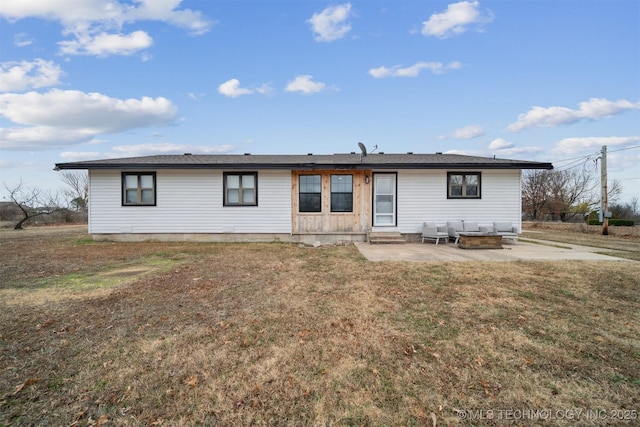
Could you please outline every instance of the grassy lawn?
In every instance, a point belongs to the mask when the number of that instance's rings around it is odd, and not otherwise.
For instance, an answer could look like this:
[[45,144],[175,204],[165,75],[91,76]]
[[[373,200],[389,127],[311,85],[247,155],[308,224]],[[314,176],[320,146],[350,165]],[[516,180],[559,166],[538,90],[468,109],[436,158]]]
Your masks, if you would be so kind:
[[[355,247],[305,248],[284,244],[124,243],[94,242],[76,231],[65,233],[2,233],[0,241],[0,425],[299,425],[346,426],[542,424],[573,425],[576,421],[557,419],[519,422],[499,419],[501,410],[601,411],[637,419],[640,408],[640,263],[633,261],[610,262],[510,262],[418,263],[366,261]],[[619,424],[617,420],[594,418],[581,418],[581,425]],[[485,419],[470,420],[477,410],[484,410]],[[488,410],[494,410],[494,420],[485,418]]]

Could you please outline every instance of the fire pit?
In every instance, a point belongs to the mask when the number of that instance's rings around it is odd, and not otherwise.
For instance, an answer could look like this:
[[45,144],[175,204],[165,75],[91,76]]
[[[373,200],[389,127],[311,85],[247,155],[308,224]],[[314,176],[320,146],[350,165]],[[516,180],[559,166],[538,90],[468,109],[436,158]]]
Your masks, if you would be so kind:
[[502,236],[490,233],[459,233],[458,247],[464,249],[502,249]]

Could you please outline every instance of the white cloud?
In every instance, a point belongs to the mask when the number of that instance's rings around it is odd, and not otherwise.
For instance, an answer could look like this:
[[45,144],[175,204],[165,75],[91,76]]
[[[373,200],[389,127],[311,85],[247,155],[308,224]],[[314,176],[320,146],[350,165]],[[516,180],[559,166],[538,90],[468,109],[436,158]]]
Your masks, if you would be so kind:
[[51,61],[46,61],[42,59],[36,59],[33,61],[25,61],[15,62],[15,61],[0,63],[0,93],[5,92],[14,92],[37,88],[54,86],[60,84],[60,77],[64,74],[59,66]]
[[33,168],[38,162],[34,162],[33,160],[26,158],[22,159],[0,159],[0,169],[16,169]]
[[421,61],[411,66],[403,68],[399,64],[390,68],[383,66],[376,68],[369,69],[369,74],[375,78],[398,77],[417,77],[423,69],[429,70],[434,74],[441,74],[449,70],[459,69],[462,65],[460,62],[456,61],[445,64],[441,62],[427,62]]
[[470,139],[478,137],[484,134],[484,129],[479,125],[472,125],[454,130],[451,134],[438,136],[438,139]]
[[115,0],[67,0],[63,1],[21,0],[19,1],[6,1],[0,2],[0,16],[12,21],[28,18],[37,18],[60,22],[68,30],[80,25],[91,26],[95,25],[115,27],[121,27],[123,23],[131,23],[142,20],[160,21],[179,27],[184,28],[197,35],[205,33],[209,30],[213,23],[204,17],[201,12],[188,9],[179,9],[182,0],[133,0],[133,2],[122,2]]
[[153,44],[153,40],[145,31],[135,31],[127,35],[102,33],[94,35],[86,33],[78,35],[75,40],[58,42],[60,49],[60,53],[66,55],[85,55],[103,57],[111,55],[120,55],[127,56],[149,47]]
[[25,47],[30,45],[34,42],[33,41],[26,33],[21,32],[14,35],[14,45],[18,47]]
[[215,146],[191,145],[177,144],[166,142],[162,143],[152,143],[132,145],[115,146],[107,157],[135,157],[151,155],[192,153],[193,154],[222,154],[230,152],[235,149],[235,145],[227,144]]
[[91,21],[110,20],[115,19],[123,14],[123,7],[120,3],[107,0],[73,0],[54,2],[50,1],[32,0],[22,0],[20,1],[6,1],[0,2],[0,16],[12,21],[28,18],[37,18],[55,21],[59,21],[66,26],[79,21],[87,22]]
[[285,89],[288,92],[300,92],[306,94],[310,94],[320,92],[326,89],[326,84],[319,82],[313,82],[313,76],[309,75],[299,75],[293,80],[288,83]]
[[68,161],[76,161],[93,160],[102,158],[106,158],[99,152],[60,152],[60,157]]
[[267,95],[271,95],[273,92],[274,91],[272,87],[269,83],[265,83],[256,88],[255,91],[256,92],[260,94]]
[[201,35],[209,31],[213,23],[205,18],[201,12],[188,9],[177,9],[183,0],[136,0],[141,5],[135,9],[127,8],[125,15],[125,19],[130,22],[140,20],[155,20],[165,22],[172,25],[183,28],[188,29],[191,34],[196,35]]
[[[503,158],[517,157],[521,157],[530,158],[534,155],[545,151],[543,148],[534,146],[529,147],[514,147],[504,148],[497,150],[496,155]],[[489,156],[486,153],[485,156]]]
[[500,150],[496,152],[495,151],[481,150],[462,150],[454,149],[445,151],[444,154],[457,154],[474,156],[489,157],[493,156],[494,154],[499,158],[512,158],[523,157],[529,159],[534,155],[543,152],[544,148],[532,146],[530,147],[513,147]]
[[29,92],[24,94],[0,94],[0,115],[20,126],[0,129],[0,149],[14,150],[54,148],[91,141],[97,134],[116,133],[142,127],[170,124],[178,113],[175,107],[167,98],[116,99],[97,93],[86,93],[78,91],[54,89],[46,93]]
[[478,156],[486,156],[486,154],[484,151],[476,150],[467,150],[453,149],[449,149],[451,150],[446,150],[442,152],[445,154],[457,154],[461,155]]
[[556,127],[562,125],[571,124],[583,120],[595,120],[614,115],[630,110],[635,110],[640,109],[640,102],[634,103],[626,100],[610,101],[606,99],[596,98],[591,98],[589,101],[581,102],[577,110],[559,106],[545,107],[534,106],[531,110],[518,116],[518,120],[508,126],[508,130],[513,131],[519,131],[534,127]]
[[351,3],[345,3],[340,5],[332,6],[325,8],[322,12],[313,14],[312,18],[306,21],[311,25],[312,31],[316,34],[315,39],[317,41],[328,42],[340,39],[346,35],[351,29],[351,25],[347,21],[350,16],[351,8]]
[[529,157],[536,154],[544,151],[544,149],[540,147],[533,146],[525,147],[516,147],[514,143],[508,141],[502,138],[497,138],[490,142],[488,149],[490,150],[490,152],[498,156],[503,157],[523,156],[527,155]]
[[31,150],[59,148],[70,145],[78,144],[89,141],[92,137],[95,134],[85,129],[62,129],[49,126],[33,126],[31,127],[0,128],[0,150]]
[[124,24],[131,24],[143,20],[158,21],[186,29],[192,34],[199,35],[206,33],[213,24],[203,16],[201,12],[188,9],[180,9],[181,0],[133,0],[133,2],[122,2],[115,0],[70,0],[62,1],[22,0],[0,2],[0,16],[12,21],[28,18],[36,18],[58,22],[63,26],[63,35],[73,35],[73,40],[66,40],[59,43],[61,53],[68,55],[94,55],[103,56],[112,54],[129,55],[133,52],[150,46],[152,39],[148,34],[142,31],[134,31],[126,36],[120,32]]
[[637,149],[633,151],[627,151],[620,153],[608,153],[607,158],[609,172],[620,172],[625,170],[630,172],[628,176],[629,178],[623,180],[626,188],[627,184],[637,193],[638,185],[640,182],[640,178],[638,175],[638,164],[640,164],[640,153]]
[[254,90],[246,88],[241,88],[240,83],[238,79],[231,79],[219,85],[218,92],[228,97],[235,98],[244,95],[248,95],[254,93]]
[[456,3],[449,4],[447,8],[444,12],[431,15],[429,19],[423,22],[422,34],[426,36],[432,36],[444,38],[464,33],[471,24],[484,24],[492,21],[494,16],[489,12],[484,16],[479,9],[479,2],[475,0],[473,1],[463,1]]
[[54,89],[46,93],[29,92],[25,94],[6,94],[0,95],[0,114],[12,121],[24,125],[34,125],[51,126],[63,128],[81,128],[103,133],[118,132],[134,128],[169,123],[174,119],[177,110],[168,99],[160,97],[156,98],[144,97],[140,99],[116,99],[97,93],[88,93],[72,90],[62,90]]
[[189,98],[195,101],[198,101],[206,95],[203,93],[196,94],[192,92],[188,92],[187,95]]
[[514,144],[502,138],[497,138],[492,141],[489,146],[490,151],[491,150],[501,150],[513,147],[515,145]]
[[612,146],[624,146],[624,145],[640,143],[640,136],[627,136],[625,137],[611,136],[609,137],[581,137],[565,138],[557,143],[553,150],[554,153],[562,155],[571,155],[599,150],[603,145]]
[[236,147],[233,145],[227,144],[215,146],[175,144],[173,143],[166,142],[162,143],[150,143],[142,144],[114,146],[110,152],[91,152],[69,151],[60,153],[60,157],[68,161],[76,161],[126,157],[136,157],[153,155],[190,153],[195,154],[224,154],[233,151]]

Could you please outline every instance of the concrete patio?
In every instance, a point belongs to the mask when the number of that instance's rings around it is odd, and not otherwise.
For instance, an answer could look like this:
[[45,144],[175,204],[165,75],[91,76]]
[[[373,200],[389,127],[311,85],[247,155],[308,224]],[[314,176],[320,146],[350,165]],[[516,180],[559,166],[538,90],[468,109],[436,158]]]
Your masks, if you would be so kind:
[[593,261],[629,261],[624,259],[595,253],[606,251],[606,249],[529,239],[519,241],[517,245],[504,242],[502,249],[461,249],[451,242],[447,244],[421,243],[394,244],[390,245],[381,244],[355,243],[359,250],[369,261],[413,261],[417,262],[470,261],[553,261],[570,260]]

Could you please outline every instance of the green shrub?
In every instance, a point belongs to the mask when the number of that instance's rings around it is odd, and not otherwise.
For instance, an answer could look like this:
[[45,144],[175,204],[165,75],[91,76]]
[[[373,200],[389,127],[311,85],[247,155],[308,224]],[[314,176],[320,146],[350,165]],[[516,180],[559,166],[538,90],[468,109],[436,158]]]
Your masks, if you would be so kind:
[[634,222],[633,220],[621,219],[610,219],[609,222],[610,225],[615,226],[634,226]]
[[[609,219],[608,224],[610,226],[634,226],[634,221],[632,220],[620,219]],[[588,221],[588,225],[601,225],[603,224],[596,219],[589,219]]]

